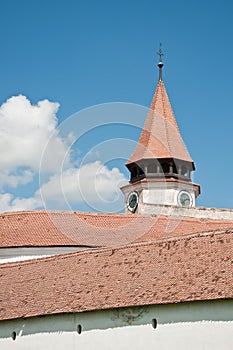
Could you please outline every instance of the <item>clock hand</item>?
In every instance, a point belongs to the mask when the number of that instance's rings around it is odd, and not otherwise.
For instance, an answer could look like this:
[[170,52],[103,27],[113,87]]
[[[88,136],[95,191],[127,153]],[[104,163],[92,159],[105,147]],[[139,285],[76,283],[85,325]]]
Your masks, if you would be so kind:
[[135,199],[133,197],[130,201],[130,205],[131,204],[135,202]]

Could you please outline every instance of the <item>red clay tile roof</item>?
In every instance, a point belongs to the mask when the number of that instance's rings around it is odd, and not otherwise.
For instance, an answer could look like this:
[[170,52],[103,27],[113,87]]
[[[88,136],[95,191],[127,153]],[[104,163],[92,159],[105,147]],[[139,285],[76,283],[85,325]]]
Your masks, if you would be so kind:
[[173,303],[201,300],[211,300],[229,298],[233,298],[233,259],[232,255],[233,247],[233,230],[190,235],[179,237],[162,239],[154,242],[140,243],[115,249],[109,249],[91,250],[46,258],[42,259],[2,265],[0,269],[0,319],[8,319],[71,312],[78,312],[111,308],[143,305]]
[[[54,224],[52,220],[53,216],[56,216],[56,212],[50,213],[50,215],[46,212],[36,211],[28,212],[21,212],[5,213],[0,215],[0,247],[29,246],[50,246],[77,245],[77,242],[74,242],[70,237],[63,234]],[[58,215],[69,223],[69,214],[61,212]]]
[[132,155],[126,164],[132,163],[142,159],[155,158],[161,159],[162,158],[172,158],[179,159],[190,162],[193,162],[182,140],[176,120],[164,85],[163,81],[159,80],[150,108],[150,109],[141,134],[137,145]]
[[137,215],[115,214],[88,213],[53,211],[34,211],[30,212],[20,212],[0,214],[0,248],[9,247],[13,247],[34,246],[38,247],[59,246],[83,246],[116,247],[134,242],[155,240],[163,237],[183,235],[189,233],[194,233],[227,228],[233,228],[233,220],[217,220],[174,217]]

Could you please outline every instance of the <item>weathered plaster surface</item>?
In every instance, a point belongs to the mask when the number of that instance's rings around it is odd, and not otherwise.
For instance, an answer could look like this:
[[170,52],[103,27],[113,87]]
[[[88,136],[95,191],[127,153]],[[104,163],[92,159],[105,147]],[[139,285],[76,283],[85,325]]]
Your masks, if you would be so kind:
[[186,217],[201,218],[205,219],[220,220],[233,220],[233,210],[229,209],[214,208],[198,207],[182,207],[170,205],[157,205],[147,204],[143,203],[139,208],[139,214],[158,215],[171,216]]
[[[0,350],[20,349],[25,350],[50,350],[54,349],[58,350],[71,349],[124,350],[131,348],[135,350],[148,349],[177,349],[181,350],[194,349],[228,350],[232,349],[233,311],[233,300],[198,302],[168,305],[146,306],[140,307],[71,314],[67,314],[6,321],[0,322]],[[152,326],[153,317],[158,323],[156,330]],[[82,334],[77,334],[77,328],[80,324],[82,328]],[[16,340],[12,340],[11,336],[12,332],[16,332]]]

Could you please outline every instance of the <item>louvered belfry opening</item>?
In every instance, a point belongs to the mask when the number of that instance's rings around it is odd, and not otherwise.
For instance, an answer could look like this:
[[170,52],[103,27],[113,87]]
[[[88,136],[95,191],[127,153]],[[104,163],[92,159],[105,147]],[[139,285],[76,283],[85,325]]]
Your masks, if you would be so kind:
[[127,164],[130,174],[130,183],[134,183],[143,179],[170,178],[179,179],[187,182],[191,181],[191,173],[194,169],[193,163],[175,159],[173,158],[166,158],[158,159],[152,158],[150,159],[142,159],[134,163]]

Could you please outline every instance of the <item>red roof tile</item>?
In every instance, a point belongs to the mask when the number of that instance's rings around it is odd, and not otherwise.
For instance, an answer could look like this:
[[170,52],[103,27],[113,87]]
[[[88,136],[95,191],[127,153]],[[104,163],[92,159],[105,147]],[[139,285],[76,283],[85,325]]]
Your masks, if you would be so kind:
[[163,81],[159,80],[150,108],[150,109],[141,134],[137,145],[132,155],[126,164],[129,164],[137,161],[141,159],[154,158],[172,158],[179,159],[190,162],[193,162],[182,140],[176,120],[173,112],[171,106]]
[[95,310],[111,308],[143,305],[173,303],[201,300],[210,300],[228,298],[233,298],[233,260],[232,256],[233,246],[233,230],[219,232],[198,234],[180,237],[163,239],[149,243],[140,243],[116,249],[110,249],[92,250],[19,263],[5,264],[0,267],[0,281],[1,285],[0,294],[0,319],[8,319],[41,315]]
[[88,246],[111,247],[117,247],[137,241],[142,241],[155,240],[164,237],[181,235],[189,233],[193,233],[233,227],[233,221],[227,220],[193,219],[195,218],[180,217],[152,216],[117,214],[88,213],[53,211],[33,211],[31,212],[21,212],[2,214],[0,216],[0,248],[9,247],[35,246],[40,247],[47,246]]

